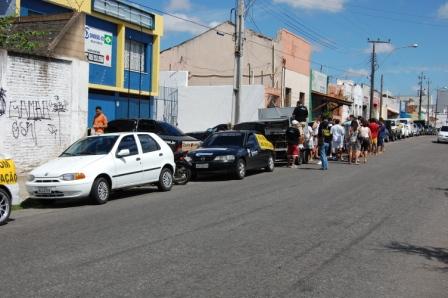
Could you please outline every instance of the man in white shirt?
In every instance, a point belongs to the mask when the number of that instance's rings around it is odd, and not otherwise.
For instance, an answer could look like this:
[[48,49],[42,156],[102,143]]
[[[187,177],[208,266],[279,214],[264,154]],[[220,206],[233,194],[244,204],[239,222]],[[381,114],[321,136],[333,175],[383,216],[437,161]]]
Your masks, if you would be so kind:
[[332,149],[333,153],[336,157],[336,159],[343,161],[342,156],[342,151],[344,144],[344,140],[345,130],[340,124],[340,120],[336,119],[334,123],[336,123],[331,127],[332,141]]

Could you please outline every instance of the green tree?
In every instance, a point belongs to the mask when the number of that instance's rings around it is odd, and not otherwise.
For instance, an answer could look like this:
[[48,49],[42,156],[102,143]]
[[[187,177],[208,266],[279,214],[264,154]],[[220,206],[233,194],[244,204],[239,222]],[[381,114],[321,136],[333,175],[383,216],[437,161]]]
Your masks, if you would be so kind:
[[23,31],[15,30],[14,25],[15,16],[7,16],[5,17],[0,17],[0,48],[29,52],[31,52],[40,45],[36,38],[45,34],[43,32],[28,30]]

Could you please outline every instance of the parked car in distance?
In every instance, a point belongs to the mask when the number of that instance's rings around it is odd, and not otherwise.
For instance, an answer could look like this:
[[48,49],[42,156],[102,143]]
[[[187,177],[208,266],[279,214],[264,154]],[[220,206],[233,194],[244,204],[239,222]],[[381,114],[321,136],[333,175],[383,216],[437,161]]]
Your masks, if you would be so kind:
[[200,148],[193,151],[189,152],[188,157],[193,165],[193,170],[195,174],[210,173],[232,174],[237,179],[242,179],[246,176],[246,171],[264,169],[269,172],[274,171],[274,146],[264,136],[251,131],[228,131],[224,132],[217,132],[207,138]]
[[437,135],[437,141],[438,143],[443,142],[448,142],[448,126],[442,126],[439,131]]
[[14,162],[10,157],[5,154],[0,154],[0,225],[7,224],[11,212],[12,206],[13,201],[17,200],[19,192],[19,188],[17,182],[17,177],[16,170]]
[[200,141],[184,133],[176,127],[166,122],[149,119],[117,119],[109,122],[105,133],[130,132],[148,132],[156,134],[170,146],[173,152],[180,152],[189,151],[196,148],[200,145]]
[[389,133],[387,137],[387,141],[394,141],[401,138],[401,131],[397,126],[395,120],[385,120],[384,122],[387,129]]
[[220,124],[216,126],[215,126],[204,131],[185,133],[189,136],[192,137],[201,141],[204,141],[207,137],[216,132],[225,131],[229,130],[230,129],[230,125],[228,124]]
[[169,191],[173,183],[173,174],[175,170],[175,166],[173,153],[169,146],[158,136],[152,133],[113,133],[87,137],[77,141],[62,153],[59,157],[44,164],[35,169],[28,175],[26,185],[30,197],[36,199],[62,199],[67,198],[90,197],[96,204],[103,204],[107,202],[112,190],[147,184],[156,184],[161,191]]

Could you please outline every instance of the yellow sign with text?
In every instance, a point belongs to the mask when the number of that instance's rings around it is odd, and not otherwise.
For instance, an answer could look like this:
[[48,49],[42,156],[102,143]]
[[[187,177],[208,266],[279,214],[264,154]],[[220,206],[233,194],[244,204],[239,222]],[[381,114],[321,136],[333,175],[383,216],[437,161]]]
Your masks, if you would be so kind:
[[6,159],[0,159],[0,185],[7,185],[16,184],[17,182],[17,177],[15,165],[13,161],[14,160]]
[[273,144],[269,141],[268,141],[264,135],[256,134],[256,137],[260,147],[263,150],[274,150],[274,148]]

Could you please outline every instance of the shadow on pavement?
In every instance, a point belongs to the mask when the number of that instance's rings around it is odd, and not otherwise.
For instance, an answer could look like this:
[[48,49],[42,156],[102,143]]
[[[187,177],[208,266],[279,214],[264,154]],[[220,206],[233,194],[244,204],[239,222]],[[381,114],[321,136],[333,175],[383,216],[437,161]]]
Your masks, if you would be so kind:
[[410,255],[417,255],[423,257],[428,260],[435,260],[440,262],[447,266],[442,268],[437,269],[442,270],[448,272],[448,253],[448,249],[444,248],[425,246],[418,246],[406,243],[398,242],[392,242],[384,246],[393,252],[398,252]]
[[[54,200],[36,199],[28,199],[22,202],[20,206],[23,209],[62,209],[67,208],[80,207],[88,205],[95,205],[87,198],[78,198],[74,199],[58,199]],[[133,197],[152,193],[157,191],[157,187],[144,186],[140,187],[125,189],[114,191],[109,199],[111,201]]]

